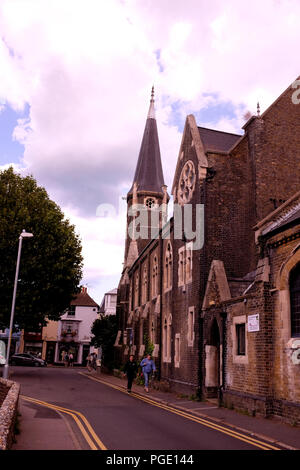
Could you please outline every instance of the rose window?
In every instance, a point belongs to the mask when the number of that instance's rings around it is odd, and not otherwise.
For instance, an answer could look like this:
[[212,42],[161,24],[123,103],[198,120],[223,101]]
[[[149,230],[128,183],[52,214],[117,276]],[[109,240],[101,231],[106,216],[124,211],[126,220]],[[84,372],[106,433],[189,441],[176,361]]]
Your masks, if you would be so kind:
[[177,194],[179,203],[183,204],[187,203],[191,200],[193,192],[195,188],[196,177],[195,173],[195,169],[194,165],[192,161],[188,161],[184,166],[181,173],[179,181],[178,193]]
[[145,201],[145,204],[148,209],[152,209],[153,208],[155,204],[155,200],[154,199],[149,197],[149,199],[148,197]]

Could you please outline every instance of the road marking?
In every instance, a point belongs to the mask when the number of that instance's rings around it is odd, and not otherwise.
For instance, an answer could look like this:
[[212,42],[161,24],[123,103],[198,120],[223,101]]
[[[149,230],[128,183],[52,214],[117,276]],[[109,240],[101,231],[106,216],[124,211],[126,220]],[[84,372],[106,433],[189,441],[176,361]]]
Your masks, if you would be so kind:
[[206,410],[217,409],[220,407],[216,406],[213,406],[209,407],[203,407],[193,408],[193,410]]
[[[222,425],[217,424],[209,421],[203,418],[195,416],[183,411],[179,410],[168,405],[161,404],[150,398],[141,395],[134,392],[130,395],[136,398],[147,403],[183,417],[225,434],[264,450],[281,450],[279,448],[267,443],[251,437],[247,435],[233,430]],[[114,385],[101,379],[91,376],[85,373],[79,372],[80,375],[84,375],[90,379],[108,386],[128,395],[126,389],[120,386]]]
[[[88,421],[82,413],[62,407],[51,404],[34,398],[21,395],[21,398],[29,402],[33,403],[50,408],[63,413],[70,415],[74,420],[92,451],[93,450],[108,450],[97,435]],[[87,428],[85,430],[84,424]]]

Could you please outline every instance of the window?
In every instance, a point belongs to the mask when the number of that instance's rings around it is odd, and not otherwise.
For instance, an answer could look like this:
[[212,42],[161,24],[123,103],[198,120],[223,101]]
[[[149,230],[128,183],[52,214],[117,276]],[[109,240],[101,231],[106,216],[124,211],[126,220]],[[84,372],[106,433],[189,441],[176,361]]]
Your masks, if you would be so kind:
[[139,305],[139,275],[137,272],[135,279],[135,288],[134,305],[135,307]]
[[178,286],[183,286],[185,283],[185,278],[184,274],[185,262],[184,257],[185,259],[185,254],[184,247],[183,247],[179,249],[178,256],[179,254],[178,263]]
[[156,337],[155,330],[155,324],[154,320],[151,321],[150,332],[150,339],[151,343],[155,343],[155,338],[156,340],[155,335]]
[[196,176],[194,164],[190,159],[184,166],[181,173],[179,180],[179,185],[177,194],[178,202],[182,205],[187,203],[191,200],[195,187],[196,180]]
[[189,283],[192,279],[192,243],[188,243],[186,246],[186,283]]
[[300,337],[300,263],[292,270],[290,277],[290,291],[291,313],[291,337]]
[[140,346],[144,344],[144,333],[143,335],[144,328],[144,324],[143,320],[140,320],[139,329],[139,344]]
[[190,307],[188,311],[188,333],[187,337],[188,341],[188,346],[193,346],[194,340],[194,307]]
[[163,359],[166,363],[167,357],[167,328],[168,328],[167,324],[167,320],[165,318],[164,322],[163,331]]
[[236,324],[236,328],[237,348],[237,355],[241,356],[245,356],[246,352],[246,347],[245,328],[245,323],[241,323],[243,324]]
[[158,263],[157,256],[154,256],[153,260],[152,271],[152,298],[156,297],[158,293]]
[[192,264],[193,242],[190,242],[185,245],[178,250],[178,286],[184,286],[192,281]]
[[172,270],[173,262],[172,251],[172,247],[170,243],[168,243],[165,255],[165,263],[164,280],[164,284],[165,290],[169,290],[172,286]]
[[171,339],[172,319],[172,315],[170,314],[168,318],[169,319],[165,318],[163,328],[163,361],[166,362],[171,362]]
[[155,208],[154,207],[156,202],[154,198],[149,197],[145,199],[145,206],[149,209]]
[[179,367],[180,365],[180,335],[178,332],[175,336],[175,358],[174,356],[175,367]]
[[70,305],[68,309],[67,314],[69,316],[75,316],[75,312],[76,306],[74,305]]
[[146,303],[148,299],[147,293],[148,287],[148,270],[146,264],[143,268],[143,272],[142,287],[142,304]]

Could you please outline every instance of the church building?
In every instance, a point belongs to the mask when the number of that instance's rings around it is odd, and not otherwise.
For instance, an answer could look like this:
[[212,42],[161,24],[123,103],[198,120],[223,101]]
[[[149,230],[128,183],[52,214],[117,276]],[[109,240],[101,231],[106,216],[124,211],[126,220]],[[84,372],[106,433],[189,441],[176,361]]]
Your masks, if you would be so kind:
[[155,113],[153,92],[133,182],[127,196],[127,233],[123,270],[118,288],[117,315],[119,329],[115,344],[117,357],[124,362],[131,352],[140,360],[150,343],[158,372],[158,379],[171,389],[204,398],[217,397],[224,406],[247,410],[249,414],[277,415],[300,425],[300,150],[300,106],[295,99],[295,87],[293,83],[261,116],[259,111],[246,122],[240,135],[205,128],[197,125],[194,115],[187,115],[171,191],[175,211],[169,221],[167,214],[169,196],[164,181]]

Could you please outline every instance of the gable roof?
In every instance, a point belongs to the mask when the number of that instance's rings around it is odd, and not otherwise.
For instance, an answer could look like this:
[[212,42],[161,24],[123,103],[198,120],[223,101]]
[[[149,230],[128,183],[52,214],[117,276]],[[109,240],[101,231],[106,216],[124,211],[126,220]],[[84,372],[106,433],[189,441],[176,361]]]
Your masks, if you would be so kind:
[[110,291],[105,294],[117,294],[118,290],[119,289],[115,288]]
[[199,131],[200,135],[204,148],[205,152],[209,151],[216,152],[228,152],[231,148],[233,146],[239,141],[242,136],[237,134],[230,133],[222,131],[210,129],[198,126]]
[[275,210],[269,214],[253,228],[256,230],[256,240],[260,235],[264,236],[285,228],[290,225],[293,225],[300,222],[300,191],[296,193],[284,203]]
[[231,299],[231,294],[225,270],[223,262],[219,260],[213,260],[211,264],[210,270],[207,282],[206,287],[205,293],[202,305],[202,311],[208,308],[212,305],[218,305],[224,301]]
[[91,298],[87,292],[80,292],[80,293],[76,295],[75,299],[73,299],[70,303],[70,305],[80,306],[91,307],[99,307],[99,305]]
[[[286,94],[286,93],[292,89],[294,83],[298,80],[300,80],[300,76],[289,85],[285,91],[280,94],[280,96],[259,116],[257,116],[253,115],[242,127],[245,131],[248,126],[248,124],[255,119],[262,119],[262,121],[265,117],[270,111]],[[231,153],[239,142],[238,140],[229,150],[229,153]],[[243,136],[240,137],[241,142],[247,135],[246,131]]]

